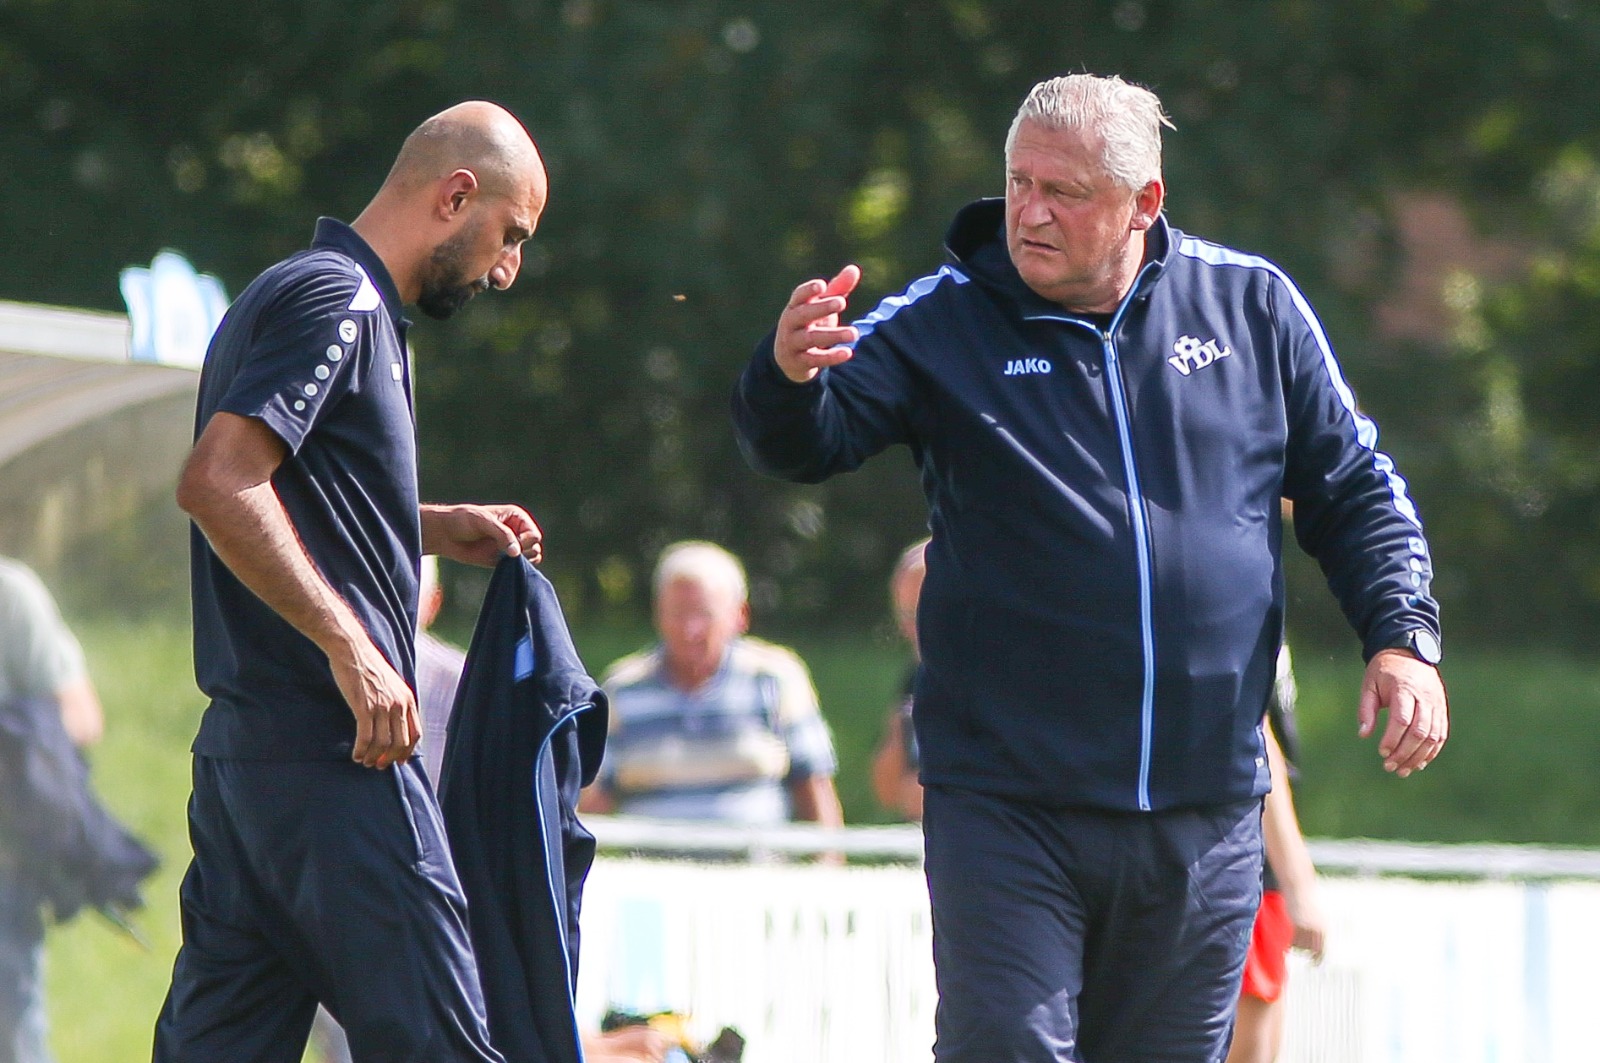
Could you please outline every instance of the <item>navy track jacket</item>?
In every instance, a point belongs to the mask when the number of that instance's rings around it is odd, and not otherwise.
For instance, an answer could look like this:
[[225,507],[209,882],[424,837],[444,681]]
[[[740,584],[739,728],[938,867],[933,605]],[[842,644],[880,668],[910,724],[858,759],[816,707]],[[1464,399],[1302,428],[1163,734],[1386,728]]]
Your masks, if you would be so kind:
[[595,841],[576,819],[579,788],[592,781],[601,761],[607,729],[607,699],[579,660],[551,583],[522,557],[501,559],[493,574],[470,647],[450,724],[440,788],[440,802],[455,864],[468,904],[469,923],[494,1046],[512,1063],[581,1063],[582,1053],[573,1007],[579,950],[578,921],[583,885],[594,858]]
[[1080,317],[1028,290],[1011,263],[1003,237],[1003,201],[986,199],[960,212],[946,241],[954,261],[856,321],[861,334],[852,359],[796,386],[776,368],[770,335],[757,349],[734,392],[734,417],[744,455],[762,473],[808,483],[848,470],[893,443],[907,444],[920,468],[932,533],[918,623],[923,662],[914,699],[923,780],[1052,804],[1123,810],[1159,810],[1248,799],[1270,788],[1260,728],[1283,628],[1280,495],[1294,500],[1298,541],[1318,560],[1368,656],[1417,629],[1439,634],[1429,552],[1405,483],[1376,445],[1376,428],[1359,410],[1311,306],[1288,277],[1268,261],[1187,236],[1158,219],[1136,284],[1108,320]]

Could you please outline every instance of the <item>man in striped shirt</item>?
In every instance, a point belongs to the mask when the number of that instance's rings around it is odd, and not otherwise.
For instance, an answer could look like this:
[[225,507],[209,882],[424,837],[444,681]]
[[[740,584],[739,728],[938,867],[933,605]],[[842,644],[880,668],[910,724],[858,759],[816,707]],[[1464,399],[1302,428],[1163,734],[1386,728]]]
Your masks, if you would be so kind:
[[611,701],[611,731],[601,776],[584,796],[584,811],[764,825],[802,819],[826,826],[842,826],[842,812],[833,782],[837,759],[806,665],[790,650],[746,635],[750,611],[743,567],[731,553],[709,542],[680,542],[663,551],[654,577],[655,623],[662,640],[655,646],[617,661],[602,680]]

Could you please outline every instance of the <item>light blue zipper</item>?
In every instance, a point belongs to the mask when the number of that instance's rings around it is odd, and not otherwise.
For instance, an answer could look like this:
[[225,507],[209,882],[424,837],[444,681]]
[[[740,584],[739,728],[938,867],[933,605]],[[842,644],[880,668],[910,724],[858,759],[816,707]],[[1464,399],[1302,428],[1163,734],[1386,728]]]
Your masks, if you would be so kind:
[[1105,359],[1113,415],[1122,449],[1123,466],[1127,483],[1129,516],[1134,536],[1139,581],[1140,619],[1143,661],[1143,679],[1141,703],[1141,744],[1137,792],[1138,808],[1150,812],[1149,779],[1152,750],[1155,679],[1155,651],[1153,625],[1153,564],[1148,523],[1137,467],[1121,367],[1114,337],[1121,320],[1153,264],[1148,262],[1141,270],[1104,331],[1088,321],[1074,317],[1050,315],[1027,315],[1026,320],[1054,320],[1089,329],[1100,339]]
[[[563,971],[562,979],[570,1006],[569,1011],[573,1019],[572,1032],[579,1062],[585,1059],[581,1034],[576,1022],[574,990],[568,977],[571,961],[570,945],[566,924],[567,913],[556,904],[557,886],[553,875],[558,859],[564,864],[564,854],[559,856],[551,851],[552,839],[544,835],[541,839],[545,853],[545,863],[547,882],[562,952],[569,968]],[[542,739],[534,761],[535,776],[532,788],[533,803],[541,825],[544,821],[544,806],[541,799],[538,775],[552,740],[561,728],[592,707],[592,703],[572,709],[560,716]],[[565,883],[560,888],[564,894]]]

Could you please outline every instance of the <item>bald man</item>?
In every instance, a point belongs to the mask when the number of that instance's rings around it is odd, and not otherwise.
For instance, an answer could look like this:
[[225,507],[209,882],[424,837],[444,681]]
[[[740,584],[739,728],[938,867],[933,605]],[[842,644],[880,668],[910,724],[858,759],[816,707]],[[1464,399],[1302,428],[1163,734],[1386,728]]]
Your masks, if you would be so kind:
[[405,142],[382,188],[352,225],[321,218],[311,248],[268,269],[233,304],[212,341],[200,382],[195,445],[179,479],[178,502],[192,516],[191,565],[196,675],[209,700],[195,741],[189,827],[195,855],[181,889],[183,942],[155,1033],[155,1063],[299,1063],[318,1001],[344,1025],[356,1061],[502,1061],[490,1044],[463,903],[432,790],[412,752],[419,737],[414,650],[420,557],[427,552],[488,566],[502,554],[540,556],[540,529],[523,509],[509,505],[420,505],[404,304],[447,318],[480,291],[509,288],[546,202],[547,177],[536,147],[517,118],[494,104],[469,101],[425,121]]

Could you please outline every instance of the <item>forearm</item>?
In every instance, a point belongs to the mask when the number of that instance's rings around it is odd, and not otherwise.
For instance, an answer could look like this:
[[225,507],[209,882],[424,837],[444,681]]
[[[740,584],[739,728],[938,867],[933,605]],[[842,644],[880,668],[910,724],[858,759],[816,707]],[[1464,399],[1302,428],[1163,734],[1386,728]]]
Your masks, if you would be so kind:
[[1268,796],[1263,815],[1263,836],[1266,858],[1284,894],[1300,894],[1315,887],[1315,869],[1307,846],[1298,826],[1292,804],[1286,789],[1280,792],[1275,786],[1274,792]]
[[287,443],[268,425],[255,418],[218,411],[205,426],[180,476],[176,500],[206,537],[215,555],[247,589],[325,653],[336,685],[355,718],[356,731],[351,758],[367,767],[384,768],[409,758],[421,731],[413,690],[378,649],[350,607],[314,565],[274,487],[273,478],[288,452]]
[[793,383],[781,375],[774,362],[770,338],[759,344],[736,386],[732,400],[732,414],[739,446],[750,466],[765,475],[803,482],[818,482],[827,476],[820,411],[825,385],[821,379],[804,384]]
[[790,789],[794,820],[812,822],[824,827],[835,828],[843,826],[842,808],[830,777],[823,776],[809,776],[791,783]]
[[419,512],[422,552],[426,554],[439,554],[448,539],[446,528],[450,506],[428,503],[420,505]]
[[1376,474],[1365,474],[1359,487],[1332,498],[1296,503],[1295,531],[1300,543],[1318,562],[1347,619],[1363,643],[1365,660],[1411,630],[1425,630],[1441,638],[1439,603],[1431,596],[1432,560],[1423,531],[1395,510],[1387,487],[1376,480]]
[[1294,531],[1299,544],[1318,561],[1347,619],[1363,641],[1366,659],[1407,631],[1421,628],[1439,636],[1439,609],[1429,590],[1433,572],[1431,554],[1407,485],[1390,457],[1377,449],[1377,428],[1348,403],[1350,395],[1336,388],[1321,348],[1308,338],[1302,341],[1287,413],[1290,423],[1283,493],[1294,502]]
[[355,643],[371,640],[346,602],[333,589],[311,561],[270,480],[251,486],[192,491],[185,500],[185,507],[224,564],[256,596],[331,657]]
[[912,820],[921,820],[922,788],[915,772],[907,764],[904,723],[897,708],[891,714],[882,740],[872,762],[871,777],[874,793],[881,806]]
[[898,802],[895,806],[906,819],[917,822],[922,820],[924,792],[916,773],[908,773],[903,776],[898,785]]
[[795,482],[818,483],[836,474],[855,470],[870,456],[905,438],[900,409],[902,385],[887,360],[887,354],[864,342],[850,363],[823,371],[812,381],[801,385],[786,378],[776,366],[770,337],[757,346],[732,395],[732,414],[740,450],[752,468],[766,475]]
[[1315,888],[1315,869],[1297,819],[1287,767],[1280,748],[1269,727],[1267,734],[1269,768],[1272,778],[1272,789],[1265,799],[1263,811],[1263,839],[1266,859],[1283,892],[1290,897],[1306,895]]
[[534,564],[542,560],[542,532],[528,512],[515,504],[498,503],[494,504],[425,504],[419,507],[419,523],[423,552],[491,568],[503,557],[522,555]]
[[75,745],[85,747],[97,742],[103,737],[104,725],[103,709],[92,681],[85,675],[61,685],[55,692],[64,728]]
[[902,781],[905,774],[904,757],[889,746],[892,739],[887,739],[874,758],[871,770],[871,778],[874,794],[882,807],[898,810],[900,804]]
[[874,793],[881,805],[890,808],[897,807],[900,780],[905,773],[904,744],[900,712],[898,707],[890,711],[886,724],[883,737],[874,755],[871,767],[871,780]]

